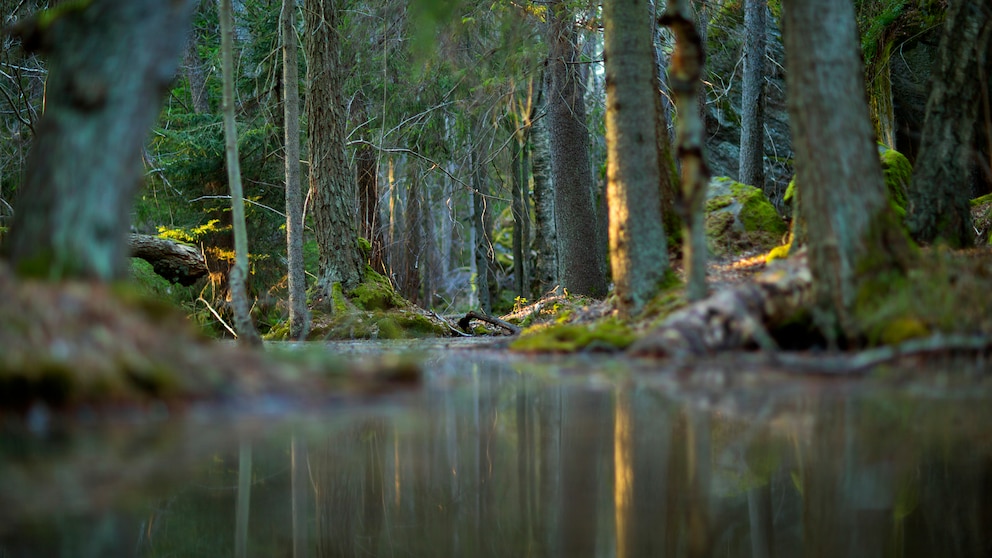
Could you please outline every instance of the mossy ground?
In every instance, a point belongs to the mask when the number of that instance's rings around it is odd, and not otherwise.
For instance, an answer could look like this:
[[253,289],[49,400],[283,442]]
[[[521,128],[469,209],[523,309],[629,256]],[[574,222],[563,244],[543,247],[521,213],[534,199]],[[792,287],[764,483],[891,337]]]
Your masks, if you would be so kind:
[[859,294],[855,310],[855,318],[862,329],[865,342],[869,345],[890,344],[937,333],[975,335],[992,335],[992,315],[987,311],[992,305],[992,251],[981,249],[954,251],[939,247],[922,250],[911,268],[903,275],[895,273],[881,276],[863,286]]
[[[311,308],[311,327],[308,340],[381,339],[412,339],[449,336],[449,327],[439,319],[410,303],[397,293],[387,278],[366,266],[362,282],[345,294],[339,284],[332,285],[330,300]],[[284,340],[288,335],[288,324],[282,323],[270,330],[267,339]]]

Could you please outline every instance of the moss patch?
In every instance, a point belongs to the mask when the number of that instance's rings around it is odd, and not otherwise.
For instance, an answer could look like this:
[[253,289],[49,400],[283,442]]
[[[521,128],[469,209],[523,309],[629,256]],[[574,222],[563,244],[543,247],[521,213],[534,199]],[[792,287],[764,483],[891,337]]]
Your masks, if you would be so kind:
[[710,182],[709,197],[706,203],[706,216],[705,225],[708,242],[711,252],[718,257],[735,254],[754,249],[766,250],[778,244],[787,227],[769,200],[760,189],[734,181],[725,177],[717,177]]
[[903,275],[893,273],[880,276],[862,286],[858,294],[855,307],[855,318],[862,329],[865,341],[870,345],[893,343],[933,333],[950,333],[992,335],[992,317],[986,310],[992,306],[992,290],[987,288],[992,280],[992,254],[985,250],[954,252],[941,248],[922,250],[913,266]]
[[616,320],[610,319],[598,323],[588,324],[555,324],[535,326],[526,330],[509,346],[512,350],[524,352],[548,353],[590,351],[615,352],[625,349],[635,341],[636,337],[629,326]]

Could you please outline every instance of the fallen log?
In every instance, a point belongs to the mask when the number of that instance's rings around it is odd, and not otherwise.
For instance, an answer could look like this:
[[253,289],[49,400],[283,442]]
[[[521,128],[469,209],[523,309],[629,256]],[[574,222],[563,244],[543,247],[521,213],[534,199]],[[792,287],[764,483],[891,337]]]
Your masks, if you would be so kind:
[[756,275],[746,283],[722,290],[705,299],[672,313],[662,324],[632,345],[627,351],[634,356],[662,356],[681,357],[702,355],[720,351],[736,350],[756,346],[766,350],[777,350],[777,344],[768,331],[793,317],[809,305],[812,294],[812,281],[804,253],[783,261],[775,262],[770,268]]
[[521,328],[498,318],[490,316],[480,312],[473,311],[469,311],[465,316],[458,321],[459,327],[468,334],[472,332],[470,323],[473,319],[485,322],[508,331],[510,335],[516,335],[520,333]]
[[130,253],[134,257],[140,258],[150,263],[157,274],[172,282],[187,286],[194,284],[198,279],[206,275],[208,271],[202,252],[196,247],[151,235],[131,234],[129,238]]

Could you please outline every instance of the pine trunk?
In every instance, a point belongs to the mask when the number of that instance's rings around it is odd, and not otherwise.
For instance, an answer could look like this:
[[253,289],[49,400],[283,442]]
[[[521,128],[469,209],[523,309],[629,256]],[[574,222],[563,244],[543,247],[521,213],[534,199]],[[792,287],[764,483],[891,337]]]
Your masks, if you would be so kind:
[[295,22],[296,0],[283,0],[280,20],[282,37],[285,144],[286,192],[285,191],[288,269],[289,321],[289,338],[295,340],[305,340],[309,327],[309,317],[306,304],[306,280],[303,256],[304,224],[303,219],[303,204],[300,167],[300,128],[299,105],[298,51]]
[[338,283],[346,293],[361,281],[360,254],[357,239],[357,188],[354,174],[350,170],[345,154],[346,116],[345,101],[342,89],[342,66],[340,58],[340,34],[338,28],[339,0],[304,0],[304,30],[308,88],[305,104],[306,117],[309,124],[310,182],[313,204],[312,212],[319,255],[319,270],[317,284],[317,295],[329,298],[333,284]]
[[488,202],[488,188],[486,184],[482,164],[483,159],[480,147],[476,146],[472,148],[472,197],[473,211],[472,215],[473,233],[473,254],[475,266],[475,287],[477,294],[480,308],[487,314],[491,312],[492,295],[490,287],[491,241],[488,232],[490,228],[486,222],[490,220]]
[[764,170],[763,166],[764,148],[764,65],[766,46],[766,0],[745,0],[745,23],[744,68],[743,72],[741,130],[739,168],[739,181],[764,190]]
[[543,103],[532,128],[533,153],[532,160],[532,174],[534,182],[535,226],[535,241],[537,256],[534,271],[536,294],[540,298],[555,288],[558,284],[557,238],[554,205],[554,189],[550,171],[550,149],[546,115]]
[[231,210],[235,250],[235,262],[229,277],[229,286],[239,342],[249,346],[260,346],[262,342],[251,318],[246,284],[248,277],[248,248],[244,209],[244,203],[237,143],[237,134],[234,110],[234,73],[233,66],[234,30],[231,0],[221,0],[220,9],[220,19],[222,38],[223,108],[225,146],[228,180],[231,199]]
[[21,25],[12,31],[21,35],[23,48],[44,51],[49,65],[45,114],[38,123],[6,246],[12,264],[21,273],[54,280],[75,277],[109,280],[128,276],[128,228],[133,198],[141,182],[140,149],[159,111],[162,99],[176,73],[192,6],[191,1],[163,3],[149,0],[95,0],[62,9],[57,19],[47,24]]
[[857,330],[851,315],[859,283],[873,279],[879,273],[899,268],[904,264],[906,241],[897,219],[888,202],[868,111],[854,10],[850,2],[838,0],[788,0],[783,7],[787,68],[788,106],[796,158],[797,183],[803,187],[800,207],[807,224],[810,267],[817,310],[815,318],[823,333],[833,342],[839,334],[852,338]]
[[909,191],[909,227],[915,239],[922,242],[931,242],[940,239],[956,247],[970,246],[974,239],[969,201],[975,155],[973,149],[976,127],[988,78],[983,82],[978,76],[992,76],[992,10],[986,5],[968,0],[952,0],[938,51],[939,59],[935,65],[930,96],[928,100],[919,155]]
[[642,117],[655,111],[656,103],[650,12],[636,0],[614,0],[603,5],[603,16],[605,24],[607,181],[609,212],[610,260],[620,312],[628,315],[637,315],[656,292],[668,267],[667,244],[662,223],[662,213],[656,120]]
[[579,55],[575,42],[576,35],[572,15],[562,0],[554,0],[548,8],[549,18],[548,32],[549,58],[545,76],[547,87],[548,126],[550,139],[551,169],[555,195],[555,217],[558,243],[559,275],[561,286],[573,293],[597,297],[606,296],[607,287],[603,264],[600,258],[598,223],[593,197],[593,182],[590,164],[588,131],[583,93],[584,87],[580,80],[578,68]]

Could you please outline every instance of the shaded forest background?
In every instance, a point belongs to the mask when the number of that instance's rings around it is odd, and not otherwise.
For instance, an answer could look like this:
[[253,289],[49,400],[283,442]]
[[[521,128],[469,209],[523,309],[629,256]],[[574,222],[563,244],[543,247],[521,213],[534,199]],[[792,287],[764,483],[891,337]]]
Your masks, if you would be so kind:
[[[558,284],[557,260],[574,256],[557,253],[542,210],[548,194],[548,153],[544,106],[547,60],[546,7],[541,3],[455,1],[369,2],[354,0],[339,5],[343,100],[347,115],[346,152],[360,194],[354,201],[366,264],[388,278],[407,300],[445,314],[480,307],[498,314],[553,291]],[[220,36],[216,1],[202,0],[199,4],[180,70],[142,155],[146,180],[132,218],[132,230],[201,246],[207,258],[210,277],[186,288],[156,277],[147,263],[134,258],[133,272],[145,286],[183,306],[200,324],[220,332],[210,308],[223,308],[227,295],[226,279],[234,258],[221,115]],[[278,21],[282,3],[274,0],[235,1],[238,138],[251,251],[249,288],[257,323],[264,332],[286,319],[285,158],[282,63]],[[919,153],[929,82],[947,6],[942,0],[857,0],[856,4],[870,110],[878,142],[904,153],[911,164]],[[708,55],[703,77],[706,154],[712,175],[739,180],[742,113],[742,51],[748,34],[743,0],[714,0],[692,3]],[[44,59],[24,51],[17,39],[5,36],[0,75],[0,234],[9,226],[36,124],[43,110],[47,70]],[[589,232],[589,250],[606,256],[606,97],[601,6],[595,2],[566,2],[575,32],[579,76],[583,90],[597,229]],[[792,217],[786,190],[793,175],[793,151],[785,102],[784,55],[780,29],[781,6],[774,0],[767,5],[765,84],[761,189],[784,220]],[[987,99],[984,116],[977,121],[970,198],[986,194],[990,189]],[[57,3],[25,0],[3,4],[4,25]],[[318,274],[318,250],[311,225],[305,236],[304,251],[310,283]],[[664,64],[675,46],[669,30],[655,24],[654,42]],[[743,242],[735,252],[762,251],[770,246]],[[300,56],[298,73],[305,97],[306,59]],[[300,44],[307,42],[300,13],[296,18]],[[677,235],[669,235],[673,256],[679,258]],[[309,155],[303,140],[304,177]],[[309,130],[304,113],[301,137]],[[663,103],[671,99],[662,83]]]

